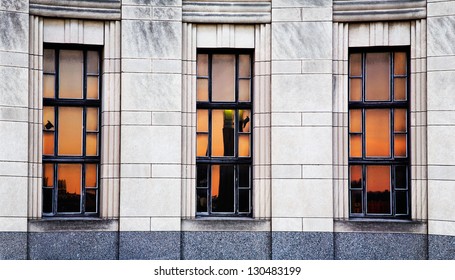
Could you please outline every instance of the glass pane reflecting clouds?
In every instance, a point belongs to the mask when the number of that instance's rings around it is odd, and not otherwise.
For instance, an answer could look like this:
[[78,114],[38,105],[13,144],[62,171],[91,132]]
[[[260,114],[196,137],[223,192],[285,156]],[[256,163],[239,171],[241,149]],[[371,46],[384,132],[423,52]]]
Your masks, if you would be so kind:
[[213,55],[212,58],[213,59],[212,66],[212,101],[216,102],[219,101],[235,101],[235,55]]
[[362,80],[360,79],[350,79],[350,89],[349,100],[352,101],[362,101]]
[[86,187],[97,187],[97,164],[86,164],[85,167],[85,183]]
[[406,75],[407,73],[407,56],[405,52],[398,52],[394,53],[394,74],[397,75]]
[[44,49],[43,52],[43,69],[44,73],[55,73],[55,50],[48,49]]
[[88,76],[87,79],[87,99],[98,99],[99,97],[99,89],[98,76]]
[[354,109],[349,111],[350,115],[349,124],[349,131],[352,133],[361,133],[362,131],[362,110],[358,109]]
[[98,121],[99,117],[98,112],[98,108],[87,108],[86,111],[86,122],[87,122],[86,126],[86,130],[90,132],[96,132],[99,130],[98,125]]
[[197,132],[208,132],[208,112],[210,111],[201,109],[199,110],[197,110]]
[[89,156],[94,156],[98,155],[98,134],[96,133],[87,133],[86,136],[86,155]]
[[407,83],[406,85],[407,79],[405,78],[395,78],[394,81],[394,100],[399,101],[404,101],[407,99],[406,95],[407,87]]
[[197,76],[202,76],[207,77],[208,75],[208,55],[206,54],[198,54],[197,57]]
[[385,101],[390,100],[390,84],[389,53],[367,53],[366,56],[366,95],[365,99],[368,101]]
[[362,55],[360,54],[351,54],[350,57],[350,75],[353,76],[361,76],[362,72],[362,64],[361,66],[362,59]]
[[365,114],[366,136],[366,157],[389,157],[390,155],[390,114],[390,110],[386,109],[368,109]]
[[84,96],[82,95],[83,81],[83,52],[74,50],[60,50],[60,79],[59,83],[60,87],[59,92],[59,98],[69,98],[80,99]]
[[99,59],[98,52],[94,51],[88,51],[87,54],[87,73],[90,74],[95,74],[95,75],[99,74]]
[[250,80],[245,80],[241,79],[243,80],[239,80],[239,101],[244,102],[250,101]]
[[197,101],[208,101],[208,79],[202,79],[198,78],[197,81]]
[[357,135],[353,134],[354,135],[350,135],[350,157],[362,157],[362,140],[361,135]]
[[82,127],[83,129],[82,120],[82,108],[74,107],[59,107],[59,126],[58,151],[58,155],[82,155]]
[[197,156],[200,157],[204,157],[208,156],[208,134],[197,133]]
[[53,75],[43,74],[43,97],[46,98],[55,98],[55,76]]
[[249,78],[251,74],[250,57],[249,55],[239,55],[239,77],[242,78]]

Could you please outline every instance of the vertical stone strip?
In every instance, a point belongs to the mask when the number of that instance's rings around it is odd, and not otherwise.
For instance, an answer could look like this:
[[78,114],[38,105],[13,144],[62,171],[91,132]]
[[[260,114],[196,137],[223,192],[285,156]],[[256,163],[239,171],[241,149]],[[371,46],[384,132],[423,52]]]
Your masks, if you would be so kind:
[[28,0],[20,0],[16,1],[0,1],[0,75],[1,79],[0,92],[0,206],[0,259],[26,259],[26,245],[27,217],[28,179],[29,159],[28,155],[29,139],[29,119],[28,115],[29,97],[29,55],[29,15]]

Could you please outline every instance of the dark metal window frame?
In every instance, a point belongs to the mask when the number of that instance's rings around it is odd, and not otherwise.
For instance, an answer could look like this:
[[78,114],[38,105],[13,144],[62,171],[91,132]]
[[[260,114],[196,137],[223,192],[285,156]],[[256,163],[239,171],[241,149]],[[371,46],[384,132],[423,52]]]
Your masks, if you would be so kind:
[[[213,49],[197,48],[197,54],[208,54],[208,76],[197,76],[197,78],[204,78],[208,79],[208,95],[209,101],[196,101],[196,110],[204,109],[209,111],[208,117],[208,151],[211,151],[212,123],[212,115],[210,111],[215,110],[234,110],[236,113],[236,119],[238,110],[250,110],[250,157],[238,157],[238,139],[238,121],[235,122],[234,136],[235,142],[234,156],[230,157],[213,157],[210,155],[206,157],[196,157],[196,166],[203,165],[207,165],[208,170],[213,165],[234,165],[235,179],[234,213],[230,212],[212,212],[211,177],[211,171],[207,171],[207,195],[208,199],[207,204],[207,212],[196,212],[196,217],[217,217],[251,217],[253,206],[253,189],[252,185],[253,181],[253,129],[254,125],[253,118],[253,99],[254,53],[254,49],[224,49],[226,48]],[[212,101],[212,55],[222,55],[224,54],[235,55],[235,102],[226,102]],[[239,55],[250,55],[250,101],[247,102],[239,101],[239,72]],[[250,185],[249,208],[249,212],[239,212],[239,188],[238,175],[239,165],[248,165],[250,170],[249,187]]]
[[[101,155],[101,126],[102,73],[102,49],[100,46],[69,44],[51,44],[45,43],[43,49],[55,50],[55,73],[48,73],[55,75],[55,82],[54,86],[55,98],[43,98],[43,107],[54,107],[54,121],[56,130],[58,127],[58,107],[78,107],[83,109],[82,148],[82,156],[64,156],[58,155],[58,131],[54,135],[54,156],[43,155],[42,160],[44,169],[44,164],[54,164],[53,169],[53,187],[48,187],[42,186],[42,190],[47,189],[53,189],[52,198],[52,213],[43,213],[42,217],[98,217],[100,206],[100,187]],[[74,50],[83,52],[83,95],[82,99],[60,99],[59,96],[59,54],[61,50]],[[81,203],[80,208],[81,212],[58,212],[58,164],[81,164]],[[86,156],[86,108],[98,108],[98,156]],[[87,73],[87,51],[94,51],[98,52],[99,65],[98,100],[93,100],[87,99],[87,76],[94,76]],[[97,164],[97,188],[90,188],[96,191],[96,212],[85,213],[85,206],[86,190],[85,181],[85,164]],[[43,71],[43,75],[47,73]]]
[[[411,156],[410,109],[410,79],[411,75],[410,58],[410,51],[409,46],[396,46],[394,47],[376,47],[354,48],[349,48],[348,65],[348,116],[350,125],[350,113],[351,109],[360,109],[362,113],[362,158],[350,157],[350,144],[348,144],[349,202],[349,214],[350,218],[411,219],[411,175],[410,160]],[[365,114],[366,109],[390,109],[390,148],[391,156],[387,158],[381,157],[366,157],[366,141],[365,137],[366,133]],[[379,214],[367,213],[366,167],[368,165],[381,165],[390,166],[391,170],[390,179],[391,189],[390,206],[391,214]],[[366,87],[366,55],[369,53],[378,53],[384,52],[389,53],[390,65],[390,72],[389,77],[390,85],[390,101],[365,101]],[[406,109],[406,157],[394,157],[394,109]],[[395,166],[405,166],[407,173],[405,189],[399,189],[399,191],[406,191],[407,207],[407,214],[396,214],[396,207]],[[361,185],[362,197],[362,213],[352,213],[351,192],[360,190],[351,188],[351,180],[350,167],[354,165],[362,166],[362,181]],[[394,71],[394,52],[405,52],[407,57],[406,66],[406,75],[395,75]],[[394,78],[406,78],[406,101],[394,101]],[[351,76],[350,69],[350,54],[361,54],[362,58],[361,62],[362,64],[361,76]],[[361,93],[362,101],[350,101],[349,98],[351,89],[350,84],[351,78],[361,79]],[[351,135],[349,128],[348,124],[348,134]]]

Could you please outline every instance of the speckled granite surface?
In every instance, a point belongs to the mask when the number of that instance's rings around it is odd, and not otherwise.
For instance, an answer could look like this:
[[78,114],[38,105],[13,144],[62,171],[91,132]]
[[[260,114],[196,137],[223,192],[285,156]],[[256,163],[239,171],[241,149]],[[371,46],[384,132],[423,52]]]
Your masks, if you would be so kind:
[[180,259],[180,232],[120,232],[119,253],[119,259],[128,260],[128,259],[155,260],[163,260]]

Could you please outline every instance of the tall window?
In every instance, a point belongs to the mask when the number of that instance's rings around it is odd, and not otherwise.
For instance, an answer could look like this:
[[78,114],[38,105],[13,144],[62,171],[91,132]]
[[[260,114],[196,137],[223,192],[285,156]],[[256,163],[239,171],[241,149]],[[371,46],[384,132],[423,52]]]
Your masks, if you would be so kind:
[[383,50],[363,52],[364,50],[351,50],[349,58],[349,135],[350,217],[385,217],[406,218],[410,216],[409,188],[410,183],[409,156],[409,118],[408,79],[409,67],[407,50],[399,50],[395,51]]
[[98,214],[100,147],[100,94],[101,90],[100,75],[100,52],[96,49],[66,49],[58,47],[44,48],[43,98],[43,173],[42,204],[43,216],[63,216],[80,215],[93,216]]
[[200,51],[197,56],[197,171],[196,194],[197,215],[250,216],[252,211],[251,199],[252,195],[252,103],[252,55],[248,52],[234,52],[215,53]]

